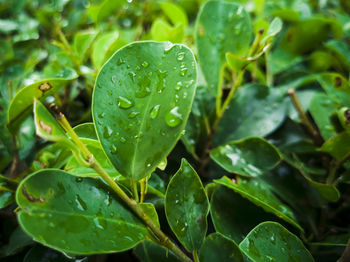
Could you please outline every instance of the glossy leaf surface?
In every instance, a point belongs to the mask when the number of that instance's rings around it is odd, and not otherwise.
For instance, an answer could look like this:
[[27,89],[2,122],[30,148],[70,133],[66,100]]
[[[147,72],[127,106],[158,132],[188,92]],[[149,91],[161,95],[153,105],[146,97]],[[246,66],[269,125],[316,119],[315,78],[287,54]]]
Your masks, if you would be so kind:
[[[267,213],[260,207],[254,204],[239,194],[228,188],[220,185],[212,194],[210,204],[210,213],[216,232],[220,233],[231,239],[238,245],[252,229],[260,223],[264,221],[277,219],[274,215]],[[240,213],[236,211],[240,209]]]
[[120,173],[125,176],[138,180],[149,175],[168,154],[180,137],[190,112],[195,91],[196,71],[196,65],[192,52],[186,47],[182,45],[173,45],[168,42],[136,42],[121,49],[112,56],[102,69],[98,76],[93,96],[93,116],[98,136],[107,155]]
[[284,120],[286,112],[286,104],[283,96],[279,90],[272,88],[267,89],[266,86],[255,84],[251,84],[240,87],[231,101],[229,107],[226,111],[220,123],[214,138],[214,145],[221,145],[228,142],[252,136],[266,136],[277,128]]
[[95,179],[74,177],[63,171],[54,169],[47,169],[34,173],[23,180],[17,190],[16,199],[21,210],[18,214],[18,219],[21,226],[33,239],[47,246],[72,254],[87,254],[117,252],[129,249],[146,238],[147,230],[143,224],[121,201],[116,195],[109,191],[103,183]]
[[243,256],[240,250],[236,244],[231,240],[225,237],[219,233],[211,233],[205,240],[199,252],[199,258],[201,262],[221,261],[224,262],[244,262]]
[[248,236],[240,243],[239,247],[249,258],[256,262],[271,261],[279,261],[283,262],[296,261],[310,262],[314,261],[310,253],[305,247],[300,239],[279,224],[274,222],[265,222],[260,224],[250,232]]
[[209,202],[202,184],[198,175],[197,174],[185,159],[183,159],[180,168],[170,181],[167,190],[165,200],[165,210],[168,222],[171,228],[179,240],[188,251],[198,250],[203,242],[207,229],[207,217],[209,210]]
[[280,201],[273,193],[270,188],[268,184],[258,179],[252,179],[242,178],[238,179],[235,183],[227,177],[221,177],[223,178],[213,181],[219,184],[226,186],[255,204],[261,207],[267,212],[273,213],[280,218],[302,230],[300,226],[296,221],[293,213],[291,209]]
[[213,160],[227,171],[244,176],[253,177],[259,176],[275,167],[281,159],[281,157],[277,149],[272,144],[261,138],[254,137],[252,138],[247,138],[242,140],[234,141],[214,149],[210,154],[210,156]]
[[199,63],[209,87],[210,92],[217,97],[221,89],[223,68],[226,60],[225,57],[226,52],[230,52],[236,55],[243,55],[248,50],[252,37],[252,27],[249,15],[247,13],[242,6],[235,3],[220,1],[208,1],[203,6],[197,17],[196,26],[196,44],[198,52]]

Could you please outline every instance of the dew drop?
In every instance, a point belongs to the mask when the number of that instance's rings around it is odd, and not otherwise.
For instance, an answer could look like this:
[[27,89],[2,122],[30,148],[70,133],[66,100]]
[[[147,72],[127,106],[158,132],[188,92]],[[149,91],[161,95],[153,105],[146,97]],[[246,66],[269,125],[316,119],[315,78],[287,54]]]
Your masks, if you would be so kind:
[[179,52],[177,56],[177,60],[180,61],[182,61],[184,59],[185,55],[185,53],[183,52]]
[[156,105],[151,109],[150,113],[150,117],[151,119],[155,119],[158,115],[159,113],[160,105]]
[[139,116],[139,112],[134,111],[132,112],[128,115],[128,118],[133,119],[131,118],[135,118],[138,114]]
[[110,149],[110,151],[112,154],[116,154],[117,152],[117,147],[114,145],[112,145]]
[[105,114],[105,112],[101,112],[103,113],[98,114],[99,119],[100,118],[104,118]]
[[136,66],[135,70],[139,71],[141,68],[140,66]]
[[149,64],[147,61],[143,61],[145,62],[142,62],[142,66],[145,68],[146,68],[150,65]]
[[82,182],[83,180],[83,178],[81,177],[76,177],[75,181],[78,183]]
[[104,135],[103,133],[104,138],[108,138],[111,137],[111,136],[113,132],[113,131],[109,126],[105,126],[104,129]]
[[181,77],[185,76],[188,70],[186,67],[182,67],[184,68],[181,68],[180,72],[180,76],[183,76]]
[[123,137],[121,137],[120,140],[120,142],[125,143],[126,141],[127,140]]
[[111,79],[112,83],[116,83],[116,76],[112,76]]
[[87,206],[86,204],[78,194],[76,194],[75,203],[76,201],[77,207],[78,209],[82,211],[86,211],[87,210]]
[[177,83],[175,87],[175,90],[178,91],[180,91],[182,89],[183,85],[181,81],[177,82]]
[[121,58],[120,57],[117,61],[117,65],[119,66],[125,63],[125,61]]
[[123,109],[127,109],[133,106],[133,105],[132,101],[127,98],[120,96],[117,99],[118,102],[118,106]]
[[179,107],[176,106],[167,113],[165,117],[165,120],[168,126],[173,127],[175,127],[179,125],[182,121],[182,115],[178,112],[179,108]]
[[168,72],[167,71],[163,71],[158,69],[156,72],[157,72],[158,78],[157,92],[160,93],[165,89],[166,85],[166,78],[168,74]]
[[135,73],[131,71],[131,72],[128,73],[129,76],[132,82],[135,82],[135,79],[134,79],[136,75]]

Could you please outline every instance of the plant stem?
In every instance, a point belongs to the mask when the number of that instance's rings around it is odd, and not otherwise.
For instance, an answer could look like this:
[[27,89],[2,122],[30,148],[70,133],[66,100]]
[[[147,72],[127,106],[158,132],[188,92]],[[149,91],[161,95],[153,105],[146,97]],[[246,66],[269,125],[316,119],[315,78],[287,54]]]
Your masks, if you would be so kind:
[[131,184],[132,188],[133,196],[136,202],[139,202],[139,198],[137,184],[137,180],[136,182],[133,178],[131,181],[132,185]]
[[192,254],[193,254],[193,256],[194,262],[200,262],[199,257],[198,259],[198,254],[197,250],[194,250]]
[[303,110],[301,105],[296,95],[296,93],[294,89],[292,88],[288,90],[288,95],[289,95],[294,106],[298,113],[302,123],[310,134],[313,137],[316,144],[321,145],[322,143],[322,139],[320,135],[316,129],[314,127],[307,116]]
[[99,175],[113,190],[128,206],[132,210],[152,231],[158,238],[161,244],[168,249],[169,249],[184,262],[191,262],[192,260],[181,251],[161,230],[150,218],[143,210],[139,204],[133,199],[129,197],[109,175],[94,157],[93,155],[81,141],[70,125],[65,116],[61,113],[58,114],[57,120],[74,142],[80,149],[84,155],[84,156],[90,165]]
[[140,203],[143,203],[145,198],[145,196],[147,192],[147,179],[145,178],[143,179],[141,179],[140,182]]

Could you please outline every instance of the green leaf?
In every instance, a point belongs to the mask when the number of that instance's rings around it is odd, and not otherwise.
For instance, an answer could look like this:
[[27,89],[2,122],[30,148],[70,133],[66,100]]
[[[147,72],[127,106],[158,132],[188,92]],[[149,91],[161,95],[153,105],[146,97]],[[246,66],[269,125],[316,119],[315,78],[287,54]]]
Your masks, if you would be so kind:
[[181,167],[172,178],[168,185],[165,200],[165,211],[168,222],[172,230],[186,249],[191,252],[199,249],[205,237],[207,229],[207,217],[209,210],[209,203],[204,188],[198,175],[186,160],[182,158]]
[[336,116],[338,109],[337,105],[331,98],[326,95],[322,93],[318,93],[313,96],[309,106],[309,110],[311,114],[313,119],[316,123],[319,130],[323,138],[327,140],[336,135],[336,131],[334,126],[332,122],[332,116]]
[[96,69],[100,69],[103,64],[107,59],[109,57],[106,57],[110,50],[119,39],[119,32],[117,31],[111,31],[113,32],[108,32],[100,35],[96,40],[93,45],[92,49],[91,58],[93,64]]
[[104,0],[98,5],[93,5],[89,6],[88,11],[89,16],[93,19],[95,23],[98,23],[105,19],[114,12],[117,13],[118,9],[126,2],[123,0]]
[[185,31],[184,28],[183,24],[178,24],[174,26],[171,26],[168,22],[161,18],[157,18],[153,23],[151,29],[152,40],[163,41],[169,41],[175,43],[179,43],[183,41]]
[[244,176],[251,177],[259,176],[272,169],[282,160],[277,148],[264,139],[256,137],[252,137],[236,141],[233,141],[222,146],[216,148],[210,153],[210,157],[218,164],[227,171]]
[[344,247],[347,246],[347,243],[350,238],[350,234],[336,234],[338,235],[333,235],[326,237],[326,239],[321,242],[316,242],[310,243],[311,245],[322,246],[340,246]]
[[134,252],[139,259],[144,262],[179,262],[178,258],[171,251],[167,250],[161,246],[158,245],[153,242],[147,241],[147,240],[142,242],[137,246],[135,247]]
[[342,132],[331,138],[324,143],[319,150],[323,152],[329,153],[334,158],[339,161],[342,161],[349,156],[350,152],[350,134],[347,132]]
[[93,123],[85,123],[78,125],[73,128],[76,134],[81,138],[85,138],[94,140],[98,140],[94,125]]
[[33,244],[33,240],[19,227],[17,227],[11,234],[9,241],[9,243],[5,246],[4,247],[4,252],[6,256],[9,256],[14,254],[20,251],[25,247]]
[[183,9],[179,6],[173,3],[169,2],[160,2],[161,9],[163,10],[163,11],[168,17],[174,26],[175,25],[181,24],[185,27],[183,28],[187,27],[188,23],[187,16]]
[[184,128],[191,108],[195,90],[196,70],[196,64],[192,53],[187,47],[167,42],[158,42],[146,41],[133,43],[117,51],[104,66],[98,76],[94,90],[92,110],[97,133],[105,152],[118,171],[124,176],[138,180],[148,176],[169,153],[179,139]]
[[280,90],[273,88],[268,88],[265,86],[257,84],[250,84],[239,88],[220,122],[218,129],[214,137],[214,145],[221,145],[231,141],[253,136],[262,137],[268,135],[280,126],[285,118],[286,110],[286,105],[285,100]]
[[283,24],[282,20],[278,17],[275,17],[269,26],[268,30],[267,30],[266,34],[261,42],[264,43],[271,41],[273,38],[275,36],[282,30]]
[[44,80],[39,81],[33,84],[27,86],[21,89],[11,101],[10,105],[8,109],[8,123],[9,129],[13,132],[17,129],[18,125],[28,114],[33,104],[34,98],[41,100],[53,94],[65,86],[70,82],[78,77],[76,73],[72,71],[66,70],[66,74],[61,77],[52,78]]
[[244,262],[243,256],[237,245],[231,240],[225,237],[219,233],[211,233],[205,240],[199,252],[199,258],[201,262],[210,262],[214,261],[231,262]]
[[[227,187],[219,186],[214,192],[211,198],[210,209],[211,216],[216,232],[218,232],[233,240],[238,245],[244,238],[255,226],[264,221],[277,219],[271,214],[265,212],[262,208],[255,205],[251,202]],[[238,209],[241,212],[237,212]]]
[[132,248],[145,238],[148,231],[146,227],[121,201],[114,193],[109,191],[105,184],[98,180],[90,178],[77,178],[63,171],[54,169],[47,169],[32,174],[23,180],[17,190],[16,199],[18,204],[21,209],[18,214],[18,220],[23,230],[35,240],[49,247],[72,254],[88,254],[118,252]]
[[283,262],[296,261],[304,261],[302,262],[314,261],[310,253],[305,247],[300,239],[279,224],[274,222],[264,222],[255,227],[243,241],[239,245],[240,249],[251,259],[256,262],[275,261]]
[[89,31],[85,31],[79,32],[74,35],[73,44],[73,49],[80,60],[81,61],[83,61],[85,56],[86,52],[91,45],[97,35],[97,31],[91,30]]
[[223,185],[233,190],[237,193],[246,198],[258,206],[262,207],[266,211],[274,214],[280,218],[296,227],[302,231],[304,231],[297,222],[291,209],[286,205],[281,202],[273,193],[269,185],[263,181],[259,179],[254,179],[240,178],[237,180],[231,180],[225,176],[219,179],[214,180],[215,183]]
[[[91,153],[92,153],[94,157],[111,177],[115,178],[119,180],[121,175],[117,172],[104,152],[99,142],[99,141],[83,138],[79,138],[86,146]],[[74,156],[66,163],[65,170],[71,174],[81,177],[99,177],[95,170],[91,168],[80,165],[80,159],[77,160]]]
[[245,54],[249,47],[252,37],[252,33],[253,31],[250,18],[249,16],[242,6],[235,3],[220,1],[209,1],[204,4],[197,17],[195,33],[199,63],[209,87],[210,92],[217,97],[221,92],[221,86],[223,79],[223,71],[226,60],[225,55],[227,51],[239,56]]

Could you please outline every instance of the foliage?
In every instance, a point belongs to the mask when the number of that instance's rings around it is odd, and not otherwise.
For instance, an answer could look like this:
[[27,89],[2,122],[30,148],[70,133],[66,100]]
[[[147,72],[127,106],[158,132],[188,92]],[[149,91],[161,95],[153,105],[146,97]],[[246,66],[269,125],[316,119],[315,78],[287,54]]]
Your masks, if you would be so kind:
[[135,0],[98,0],[8,1],[0,0],[0,206],[1,210],[0,261],[226,261],[346,261],[350,254],[349,196],[350,172],[350,6],[346,0],[325,1],[317,0],[208,0],[139,1]]

